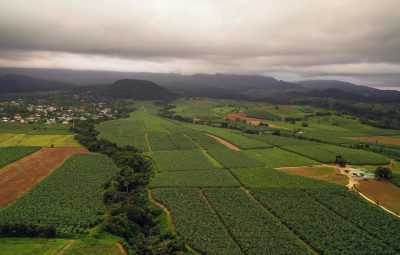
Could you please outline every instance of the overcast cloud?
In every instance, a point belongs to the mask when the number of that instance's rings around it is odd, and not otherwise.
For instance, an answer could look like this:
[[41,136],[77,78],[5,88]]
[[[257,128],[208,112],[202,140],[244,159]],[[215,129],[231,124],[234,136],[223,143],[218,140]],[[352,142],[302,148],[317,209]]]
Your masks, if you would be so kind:
[[61,68],[159,72],[178,72],[187,74],[199,72],[212,73],[218,72],[274,75],[279,78],[293,80],[308,78],[338,77],[342,79],[369,85],[400,85],[400,0],[335,0],[312,0],[206,1],[90,1],[86,0],[74,1],[34,1],[0,0],[0,66]]

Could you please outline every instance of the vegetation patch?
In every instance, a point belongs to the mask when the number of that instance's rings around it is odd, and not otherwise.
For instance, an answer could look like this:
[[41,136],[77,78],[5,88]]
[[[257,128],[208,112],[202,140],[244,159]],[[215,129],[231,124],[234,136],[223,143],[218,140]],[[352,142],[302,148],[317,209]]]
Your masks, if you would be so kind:
[[187,150],[179,151],[175,150],[173,151],[155,151],[150,154],[156,163],[158,170],[162,172],[167,171],[178,171],[201,170],[219,168],[221,168],[221,166],[212,161],[204,151],[196,150]]
[[221,255],[225,254],[240,255],[242,254],[240,250],[224,227],[218,218],[206,204],[204,200],[200,197],[198,189],[188,188],[160,188],[153,190],[154,198],[158,201],[167,206],[171,213],[177,231],[183,239],[187,242],[197,251],[203,254],[212,254]]
[[398,234],[400,231],[400,221],[396,218],[380,209],[370,203],[363,200],[355,194],[346,190],[339,189],[335,190],[312,190],[309,194],[323,204],[343,217],[372,235],[390,246],[397,251],[400,251],[400,243],[398,240]]
[[0,238],[0,253],[3,255],[16,255],[14,254],[23,255],[39,255],[37,254],[49,255],[58,254],[67,244],[67,240],[61,239],[36,238],[35,238]]
[[254,158],[262,162],[266,165],[273,167],[292,166],[301,166],[318,164],[318,162],[300,155],[283,150],[279,148],[271,148],[267,149],[260,149],[248,150],[242,151],[247,155]]
[[209,150],[208,153],[210,155],[222,165],[227,168],[253,167],[258,166],[264,166],[266,165],[262,162],[256,159],[250,157],[240,151],[235,151],[228,149],[225,149],[221,150]]
[[222,169],[214,169],[216,170],[191,171],[187,171],[167,172],[158,174],[152,181],[150,185],[152,187],[216,187],[238,187],[239,183],[235,180],[228,170]]
[[4,148],[0,148],[0,168],[1,168],[30,154],[40,149],[40,147],[2,147]]
[[5,142],[0,142],[0,147],[19,146],[29,146],[52,147],[81,147],[74,139],[74,135],[36,135],[24,134],[22,135],[18,135],[4,141]]
[[69,159],[44,180],[31,189],[28,193],[18,199],[0,212],[0,224],[22,224],[51,225],[56,226],[58,235],[65,236],[78,234],[88,228],[101,221],[103,216],[104,208],[102,201],[102,192],[101,185],[117,173],[118,170],[113,163],[112,160],[105,156],[97,154],[87,154],[83,155],[75,155]]
[[266,110],[258,109],[254,108],[247,111],[246,112],[246,116],[253,118],[268,120],[281,120],[281,117],[278,116]]
[[332,188],[338,188],[339,186],[326,182],[298,176],[288,174],[269,168],[242,168],[240,169],[231,169],[232,172],[243,185],[250,188],[259,188],[263,187],[274,188],[304,188],[309,189]]
[[221,188],[217,189],[205,189],[205,194],[213,207],[232,234],[233,238],[237,241],[239,245],[245,254],[311,254],[307,247],[303,244],[278,221],[268,212],[261,208],[245,194],[243,190],[235,188]]
[[320,253],[325,254],[352,254],[356,253],[363,254],[396,254],[396,251],[383,243],[380,240],[370,236],[363,230],[355,226],[311,197],[300,190],[292,189],[271,188],[267,189],[254,189],[252,192],[257,199],[267,208],[280,218],[291,229]]

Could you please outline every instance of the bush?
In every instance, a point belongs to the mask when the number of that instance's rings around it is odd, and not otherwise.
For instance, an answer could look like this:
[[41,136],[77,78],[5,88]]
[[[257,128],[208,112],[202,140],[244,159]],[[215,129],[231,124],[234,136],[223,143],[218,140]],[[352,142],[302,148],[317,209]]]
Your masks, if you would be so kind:
[[382,180],[391,180],[393,178],[392,171],[390,169],[383,167],[378,167],[375,171],[375,173],[374,171],[376,177]]

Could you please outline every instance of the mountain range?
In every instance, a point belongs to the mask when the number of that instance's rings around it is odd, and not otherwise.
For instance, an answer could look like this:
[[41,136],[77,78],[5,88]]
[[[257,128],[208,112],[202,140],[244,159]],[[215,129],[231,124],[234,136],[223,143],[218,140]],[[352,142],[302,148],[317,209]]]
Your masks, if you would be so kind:
[[183,75],[167,73],[132,73],[101,71],[82,71],[50,69],[34,69],[0,68],[0,93],[16,93],[61,90],[88,91],[97,91],[97,93],[116,97],[140,99],[162,99],[173,98],[175,94],[179,96],[194,97],[236,98],[249,99],[261,99],[273,96],[277,94],[281,95],[287,93],[294,94],[300,96],[330,98],[358,101],[400,103],[400,92],[392,90],[383,90],[336,80],[310,80],[295,82],[288,82],[267,76],[255,75],[217,74],[205,74]]

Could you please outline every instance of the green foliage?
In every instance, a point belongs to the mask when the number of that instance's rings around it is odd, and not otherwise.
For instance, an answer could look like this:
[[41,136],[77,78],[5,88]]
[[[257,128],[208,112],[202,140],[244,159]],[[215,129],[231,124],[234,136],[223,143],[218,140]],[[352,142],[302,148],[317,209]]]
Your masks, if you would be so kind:
[[153,190],[154,198],[168,207],[171,212],[177,232],[196,250],[203,254],[212,254],[221,255],[226,254],[237,255],[241,254],[240,250],[224,228],[218,218],[207,206],[204,201],[200,196],[197,189],[189,188],[159,188]]
[[239,184],[226,169],[216,169],[215,170],[191,171],[187,171],[167,172],[158,174],[152,181],[150,185],[152,187],[211,187],[215,186],[220,187],[238,187]]
[[391,180],[393,177],[392,171],[388,168],[382,167],[378,167],[374,172],[375,176],[380,179],[385,180]]
[[247,111],[246,112],[246,116],[253,118],[268,120],[281,120],[281,117],[278,116],[266,110],[256,109],[254,108]]
[[194,170],[203,170],[208,169],[219,168],[221,167],[214,162],[209,157],[204,151],[194,150],[188,150],[178,151],[157,151],[150,154],[156,163],[159,171],[178,171],[187,170],[185,171]]
[[245,186],[251,188],[259,188],[263,187],[267,188],[302,188],[311,189],[332,188],[336,188],[340,186],[323,181],[316,180],[309,178],[293,175],[292,175],[269,168],[242,168],[240,169],[235,169],[231,170],[232,172],[239,180]]
[[321,204],[311,197],[300,190],[292,189],[286,189],[271,188],[267,189],[253,189],[253,194],[264,206],[270,210],[293,231],[300,237],[316,249],[318,253],[327,254],[352,254],[356,253],[361,254],[396,254],[394,250],[384,244],[379,240],[372,237],[363,230],[349,223],[349,222]]
[[79,233],[101,221],[104,208],[101,197],[102,192],[101,185],[106,181],[116,174],[118,170],[109,158],[105,156],[96,154],[74,155],[65,162],[49,176],[34,187],[26,194],[12,203],[5,209],[0,212],[0,224],[11,224],[15,223],[43,225],[52,225],[56,226],[58,235],[64,235],[69,236]]
[[268,212],[259,207],[255,202],[245,195],[244,191],[236,188],[219,188],[217,189],[205,189],[205,194],[208,198],[211,204],[231,233],[234,238],[245,254],[311,254],[303,244],[278,221]]
[[67,244],[67,240],[61,239],[37,238],[1,238],[0,243],[0,253],[3,255],[16,255],[14,254],[23,255],[36,255],[41,254],[39,255],[45,254],[43,255],[52,254],[56,254]]
[[266,165],[273,167],[294,166],[298,166],[313,165],[319,163],[313,160],[294,153],[283,150],[279,148],[270,148],[268,149],[260,149],[248,150],[242,151],[247,155],[256,159],[262,162]]
[[209,150],[208,153],[216,160],[225,167],[228,168],[253,167],[258,166],[264,166],[265,164],[260,161],[250,157],[240,151],[235,151],[228,149],[224,149],[222,150]]
[[0,148],[0,168],[1,168],[30,154],[40,149],[40,147],[2,147],[4,148]]
[[277,135],[246,135],[252,138],[266,143],[271,145],[280,147],[283,146],[303,145],[316,145],[319,143],[312,142],[305,140],[304,140],[293,138]]
[[326,144],[320,144],[315,146],[304,145],[294,146],[283,146],[283,148],[288,150],[313,159],[325,163],[331,163],[336,162],[336,156],[340,155],[345,158],[348,163],[355,164],[370,164],[377,165],[390,163],[387,157],[372,152],[354,149],[337,146],[330,145]]
[[214,149],[226,149],[226,146],[222,145],[222,144],[211,137],[203,133],[192,131],[194,132],[189,132],[188,135],[202,147],[207,150]]
[[346,190],[338,189],[334,190],[314,190],[308,194],[341,216],[381,241],[381,242],[385,243],[397,251],[400,251],[400,243],[398,239],[398,234],[400,231],[400,220],[386,213],[382,210],[365,201],[362,200],[353,193]]
[[151,148],[152,151],[177,150],[195,150],[200,148],[185,134],[183,133],[173,133],[161,132],[159,133],[148,133],[148,138]]

